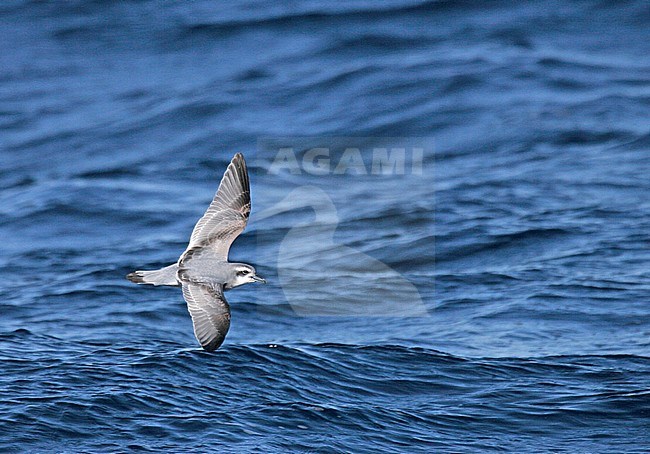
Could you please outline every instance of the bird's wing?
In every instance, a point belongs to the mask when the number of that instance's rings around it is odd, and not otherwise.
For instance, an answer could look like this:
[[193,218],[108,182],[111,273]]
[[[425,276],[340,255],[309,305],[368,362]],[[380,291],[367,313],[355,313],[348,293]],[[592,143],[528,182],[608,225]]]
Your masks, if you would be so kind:
[[182,292],[192,318],[195,336],[205,351],[215,351],[223,342],[229,329],[231,316],[229,305],[224,296],[222,285],[212,285],[195,283],[188,281],[182,281]]
[[182,263],[184,256],[194,250],[206,248],[212,257],[226,261],[228,257],[228,251],[233,241],[244,229],[247,223],[251,209],[250,192],[250,184],[245,161],[242,153],[236,153],[224,174],[213,200],[205,213],[195,226],[187,249],[181,258]]

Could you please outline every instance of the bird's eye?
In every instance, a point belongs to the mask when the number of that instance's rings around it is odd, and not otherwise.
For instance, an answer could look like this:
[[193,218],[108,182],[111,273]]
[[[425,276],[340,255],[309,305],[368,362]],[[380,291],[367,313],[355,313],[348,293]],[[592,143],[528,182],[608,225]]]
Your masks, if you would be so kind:
[[248,274],[248,270],[240,270],[236,273],[240,276],[246,276],[244,275]]

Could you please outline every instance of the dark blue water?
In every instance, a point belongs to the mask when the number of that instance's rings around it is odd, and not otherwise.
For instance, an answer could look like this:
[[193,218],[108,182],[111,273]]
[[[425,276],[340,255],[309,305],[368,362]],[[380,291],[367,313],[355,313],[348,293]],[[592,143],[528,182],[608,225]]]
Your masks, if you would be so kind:
[[[210,451],[215,452],[645,452],[650,445],[650,8],[645,1],[489,2],[352,1],[334,5],[300,0],[284,6],[273,2],[110,2],[100,1],[39,2],[3,1],[0,11],[0,446],[2,452]],[[232,306],[232,327],[223,347],[212,355],[199,349],[179,289],[138,287],[123,279],[127,272],[172,264],[184,249],[193,226],[207,206],[231,156],[243,151],[251,169],[253,216],[245,234],[236,241],[230,258],[253,263],[270,284],[245,286],[227,293]],[[272,169],[280,143],[293,147],[299,163],[310,142],[305,135],[327,145],[338,138],[360,149],[363,168],[334,170],[342,155],[332,150],[331,166],[319,174]],[[371,155],[376,146],[422,148],[421,161],[407,153],[405,174],[373,175]],[[305,240],[300,258],[289,240],[324,213],[336,228],[332,243]],[[385,264],[387,275],[346,270],[360,255]],[[261,215],[297,188],[313,188],[281,213]],[[340,247],[352,248],[357,258],[348,260]]]

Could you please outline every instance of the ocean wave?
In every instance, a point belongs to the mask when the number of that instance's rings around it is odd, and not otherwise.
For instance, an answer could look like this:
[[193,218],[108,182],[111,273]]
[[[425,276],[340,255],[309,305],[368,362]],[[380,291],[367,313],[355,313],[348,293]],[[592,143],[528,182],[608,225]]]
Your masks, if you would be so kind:
[[[0,451],[216,451],[251,452],[322,451],[359,452],[382,451],[637,452],[648,443],[648,269],[648,61],[647,4],[643,1],[562,3],[549,8],[501,0],[489,7],[462,2],[394,0],[382,3],[357,0],[341,5],[301,0],[290,6],[246,0],[229,4],[83,1],[60,4],[15,0],[0,4],[4,29],[0,70],[0,300]],[[224,346],[211,355],[197,346],[180,289],[134,286],[124,278],[129,271],[162,267],[177,260],[234,152],[245,154],[251,175],[253,212],[248,228],[233,246],[230,259],[254,264],[269,284],[228,291],[233,321]],[[393,175],[268,172],[280,146],[293,146],[297,153],[309,145],[308,135],[333,146],[361,146],[365,166],[372,147],[422,147],[422,170]],[[318,208],[309,206],[261,219],[255,217],[300,186],[317,186],[332,200],[339,223],[332,227],[332,244],[317,241],[301,263],[280,259],[279,246],[299,224],[311,222]],[[390,297],[408,310],[421,299],[421,310],[377,313]],[[341,245],[373,257],[364,264]],[[307,251],[309,237],[284,251]],[[336,312],[351,301],[356,314]],[[293,273],[289,284],[278,277],[287,270]]]

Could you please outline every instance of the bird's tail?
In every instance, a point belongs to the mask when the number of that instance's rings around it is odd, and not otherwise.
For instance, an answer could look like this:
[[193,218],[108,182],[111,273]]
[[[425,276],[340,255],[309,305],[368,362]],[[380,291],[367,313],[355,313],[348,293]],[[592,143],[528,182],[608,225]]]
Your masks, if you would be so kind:
[[149,284],[157,286],[163,285],[170,286],[178,286],[179,284],[177,278],[178,265],[175,263],[162,269],[149,271],[136,271],[128,274],[126,278],[132,282],[140,284]]

